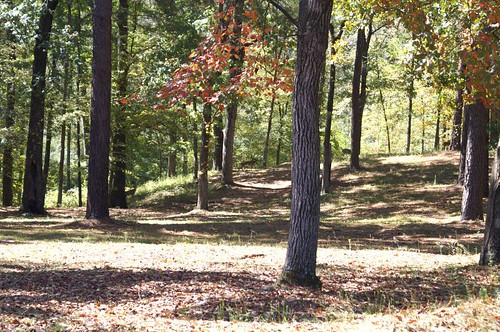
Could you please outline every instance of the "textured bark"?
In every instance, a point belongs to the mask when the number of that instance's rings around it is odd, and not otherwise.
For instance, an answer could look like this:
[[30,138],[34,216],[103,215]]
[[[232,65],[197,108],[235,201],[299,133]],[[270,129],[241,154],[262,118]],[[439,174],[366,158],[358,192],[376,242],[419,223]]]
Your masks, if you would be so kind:
[[53,13],[58,4],[59,0],[49,0],[43,4],[41,15],[36,33],[31,87],[30,116],[28,134],[22,200],[22,209],[24,212],[40,214],[45,213],[45,183],[42,168],[42,150],[44,125],[46,73],[47,61],[47,48],[49,44],[50,34],[52,27]]
[[108,195],[109,158],[110,142],[110,115],[111,93],[111,24],[112,4],[112,0],[95,0],[93,11],[93,45],[92,78],[91,117],[89,161],[87,206],[86,219],[104,219],[109,218]]
[[[2,157],[2,206],[12,206],[13,202],[13,161],[12,138],[9,132],[9,134],[4,145]],[[7,84],[7,103],[4,118],[4,125],[8,133],[14,125],[14,119],[13,117],[15,109],[15,85],[12,81]]]
[[[236,120],[239,103],[237,97],[234,95],[226,109],[226,118],[224,132],[223,152],[222,173],[222,182],[225,184],[233,184],[234,182],[233,176],[234,154],[234,141]],[[229,74],[231,82],[236,79],[241,75],[245,53],[245,47],[240,43],[241,36],[242,20],[244,12],[244,0],[234,0],[234,23],[233,34],[231,40],[231,44],[233,48],[231,60],[232,65]]]
[[498,140],[494,162],[492,166],[492,172],[487,214],[483,243],[479,263],[481,265],[485,265],[500,264],[500,139]]
[[198,183],[197,209],[204,210],[208,210],[208,179],[209,157],[209,145],[210,135],[209,128],[211,123],[212,117],[212,111],[211,104],[205,103],[203,110],[203,117],[204,121],[201,130],[201,142],[199,162]]
[[325,128],[325,135],[323,145],[324,158],[323,163],[322,192],[329,193],[331,188],[331,170],[332,158],[331,135],[331,131],[333,112],[333,104],[335,91],[336,71],[336,66],[333,59],[336,54],[335,44],[342,36],[344,29],[345,22],[342,22],[340,26],[340,31],[336,36],[333,25],[330,25],[330,48],[332,60],[330,62],[329,85],[329,89],[327,99],[327,104]]
[[467,105],[469,116],[469,122],[467,136],[467,147],[465,159],[464,185],[462,200],[461,220],[483,220],[483,215],[482,200],[484,188],[484,173],[485,167],[484,151],[486,147],[484,143],[485,139],[488,113],[480,101],[477,101],[475,104]]
[[281,281],[289,284],[320,288],[322,284],[316,274],[316,261],[320,215],[320,152],[319,129],[319,83],[325,58],[325,53],[328,42],[328,33],[332,2],[327,0],[301,0],[299,6],[299,17],[296,72],[293,99],[293,141],[291,217],[287,252],[282,274]]
[[[126,114],[126,103],[120,103],[119,107],[113,112],[114,118],[114,130],[112,144],[112,152],[111,177],[113,180],[111,184],[110,203],[111,207],[127,208],[126,189],[126,123],[127,119]],[[128,95],[128,74],[129,70],[128,43],[128,15],[129,11],[128,4],[128,0],[120,0],[117,15],[118,36],[117,73],[117,95],[119,99],[125,99]]]

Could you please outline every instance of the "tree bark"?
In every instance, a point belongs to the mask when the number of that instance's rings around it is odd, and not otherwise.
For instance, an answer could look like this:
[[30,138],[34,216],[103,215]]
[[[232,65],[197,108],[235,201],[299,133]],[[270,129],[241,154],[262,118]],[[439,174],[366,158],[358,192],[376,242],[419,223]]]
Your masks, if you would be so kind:
[[108,197],[108,183],[109,167],[110,133],[111,76],[111,24],[112,4],[112,0],[95,0],[93,11],[93,45],[92,78],[91,119],[89,160],[87,206],[86,219],[105,219],[109,218]]
[[482,265],[491,265],[500,263],[500,139],[499,139],[495,153],[494,164],[493,162],[490,189],[488,204],[487,216],[482,247],[479,264]]
[[325,59],[325,53],[328,42],[328,34],[332,2],[327,0],[301,0],[299,4],[299,19],[297,43],[297,60],[293,99],[293,134],[292,191],[291,216],[286,258],[281,277],[281,282],[315,288],[321,288],[321,282],[316,275],[316,261],[320,215],[320,152],[319,129],[319,83]]
[[[175,146],[171,151],[168,157],[168,177],[175,177],[177,174],[177,153],[175,150]],[[177,143],[178,139],[175,133],[171,133],[169,139],[170,142],[173,147],[176,143]]]
[[271,101],[269,113],[265,140],[264,143],[263,157],[262,166],[263,168],[267,168],[269,153],[269,146],[270,136],[272,128],[272,121],[273,117],[276,98],[276,97],[275,93],[273,93]]
[[336,54],[335,44],[342,36],[344,29],[345,22],[342,22],[340,26],[340,31],[336,36],[333,25],[330,25],[330,37],[331,39],[330,44],[331,58],[330,64],[329,87],[327,102],[325,129],[325,135],[323,144],[324,154],[322,184],[322,192],[329,193],[331,189],[331,170],[332,158],[331,135],[331,131],[333,112],[333,104],[335,91],[336,73],[336,65],[334,61],[334,57]]
[[215,143],[214,146],[213,170],[222,171],[223,159],[223,155],[224,133],[224,127],[221,115],[215,115],[214,118],[214,124],[213,126]]
[[10,131],[14,125],[15,97],[15,86],[14,82],[7,82],[7,103],[4,118],[5,127],[8,134],[3,150],[2,161],[2,206],[12,206],[13,202],[13,152],[13,139]]
[[111,167],[113,180],[111,185],[110,202],[110,207],[128,208],[125,190],[126,186],[126,121],[127,123],[126,110],[127,106],[126,101],[128,90],[128,75],[129,69],[128,44],[128,17],[129,13],[128,0],[119,0],[119,5],[117,15],[118,36],[117,77],[117,81],[118,99],[123,100],[114,113],[114,129],[112,149],[112,163]]
[[464,183],[466,156],[468,136],[469,125],[470,119],[469,115],[470,111],[470,107],[464,107],[463,113],[462,136],[460,154],[460,161],[458,175],[458,184],[463,185]]
[[357,38],[357,42],[352,85],[352,103],[351,126],[351,146],[350,169],[353,170],[361,170],[359,159],[361,139],[362,115],[361,96],[360,92],[361,82],[361,76],[363,61],[363,57],[366,40],[364,29],[358,29]]
[[413,100],[415,92],[414,83],[414,69],[415,63],[414,58],[412,58],[411,65],[411,74],[409,87],[408,92],[408,112],[407,133],[406,150],[406,154],[410,154],[411,144],[411,136],[412,124],[413,104]]
[[483,215],[482,200],[484,188],[484,173],[485,167],[484,151],[486,147],[484,143],[485,139],[488,113],[484,106],[480,101],[476,101],[476,103],[466,106],[469,114],[469,122],[467,136],[467,147],[465,159],[464,186],[462,199],[461,220],[483,220]]
[[439,151],[440,149],[440,131],[441,105],[438,105],[436,113],[436,123],[435,132],[434,149],[435,151]]
[[211,104],[207,103],[203,106],[203,123],[201,131],[201,142],[199,162],[198,183],[197,209],[204,210],[208,210],[208,179],[209,157],[209,147],[210,133],[209,129],[211,124],[212,116],[212,109]]
[[[234,184],[233,174],[234,154],[234,141],[235,131],[237,112],[239,104],[237,96],[233,96],[226,110],[226,118],[224,132],[223,152],[222,173],[222,184]],[[233,34],[231,39],[232,51],[231,63],[232,63],[229,74],[231,82],[238,79],[242,72],[243,62],[245,55],[245,49],[240,41],[241,37],[242,21],[244,10],[244,0],[234,0],[234,23]]]
[[45,94],[47,58],[47,49],[49,42],[53,19],[53,13],[58,4],[59,0],[49,0],[42,6],[42,12],[36,32],[32,75],[30,112],[24,180],[23,184],[22,207],[23,212],[41,214],[45,213],[45,183],[42,168],[42,151],[44,126]]

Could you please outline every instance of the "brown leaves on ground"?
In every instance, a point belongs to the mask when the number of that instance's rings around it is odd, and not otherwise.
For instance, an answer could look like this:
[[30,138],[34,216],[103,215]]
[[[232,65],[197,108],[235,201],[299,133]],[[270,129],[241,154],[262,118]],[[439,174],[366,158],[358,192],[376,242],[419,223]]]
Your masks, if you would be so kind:
[[242,331],[330,331],[375,330],[442,331],[499,330],[500,280],[498,267],[485,268],[476,266],[482,225],[458,223],[456,211],[459,200],[459,189],[453,184],[455,162],[448,153],[411,160],[406,157],[378,158],[367,163],[365,171],[350,175],[343,167],[336,170],[335,194],[323,196],[318,271],[324,289],[318,291],[275,284],[285,257],[289,196],[288,165],[269,171],[247,171],[237,177],[237,186],[219,188],[211,193],[212,210],[187,212],[190,201],[175,200],[175,204],[124,210],[111,210],[113,219],[103,224],[89,224],[82,221],[83,209],[51,209],[48,217],[38,218],[3,209],[0,213],[0,330],[76,330],[205,331],[209,330]]

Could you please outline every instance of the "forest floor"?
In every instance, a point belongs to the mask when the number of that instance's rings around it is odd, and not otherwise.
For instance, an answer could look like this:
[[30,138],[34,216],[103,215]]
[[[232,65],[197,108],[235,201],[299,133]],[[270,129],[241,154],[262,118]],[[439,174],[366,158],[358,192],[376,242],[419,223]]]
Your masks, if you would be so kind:
[[484,226],[477,222],[459,222],[461,190],[456,184],[458,154],[447,152],[433,155],[414,156],[371,157],[364,160],[365,170],[349,174],[345,161],[334,164],[333,193],[322,196],[318,273],[323,283],[322,291],[276,284],[285,255],[290,203],[290,164],[266,170],[241,170],[236,173],[235,186],[220,186],[214,181],[210,195],[210,212],[192,211],[196,201],[192,184],[166,191],[137,194],[130,209],[111,209],[112,220],[102,224],[83,223],[84,209],[49,209],[49,215],[42,217],[24,215],[13,209],[0,209],[0,330],[96,331],[109,330],[170,331],[395,331],[500,331],[500,268],[476,266]]

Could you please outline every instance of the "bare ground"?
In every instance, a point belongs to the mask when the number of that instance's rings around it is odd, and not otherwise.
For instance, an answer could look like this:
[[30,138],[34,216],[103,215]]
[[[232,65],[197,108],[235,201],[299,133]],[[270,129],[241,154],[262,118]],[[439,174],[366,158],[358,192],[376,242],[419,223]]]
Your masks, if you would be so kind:
[[238,173],[235,186],[215,188],[211,195],[211,212],[191,211],[195,197],[167,197],[165,201],[149,205],[136,201],[137,208],[112,211],[113,220],[101,225],[82,223],[83,209],[50,209],[48,217],[23,216],[12,209],[0,210],[0,330],[170,330],[285,331],[378,330],[439,331],[500,330],[500,284],[498,267],[484,268],[476,266],[478,249],[481,239],[482,223],[458,223],[460,188],[454,184],[457,155],[446,153],[426,157],[395,157],[371,159],[361,173],[349,174],[343,164],[336,164],[334,193],[323,196],[318,271],[323,283],[321,292],[275,284],[284,260],[290,203],[289,164],[267,171],[255,170]]

